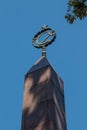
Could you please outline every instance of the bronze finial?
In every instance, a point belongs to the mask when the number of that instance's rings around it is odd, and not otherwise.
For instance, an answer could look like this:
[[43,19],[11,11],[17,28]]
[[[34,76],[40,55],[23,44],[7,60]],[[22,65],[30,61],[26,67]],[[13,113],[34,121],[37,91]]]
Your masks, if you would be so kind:
[[50,28],[46,25],[44,25],[41,30],[41,31],[38,32],[34,37],[32,41],[33,46],[36,48],[42,48],[42,56],[46,56],[46,47],[49,45],[55,40],[56,36],[56,32]]

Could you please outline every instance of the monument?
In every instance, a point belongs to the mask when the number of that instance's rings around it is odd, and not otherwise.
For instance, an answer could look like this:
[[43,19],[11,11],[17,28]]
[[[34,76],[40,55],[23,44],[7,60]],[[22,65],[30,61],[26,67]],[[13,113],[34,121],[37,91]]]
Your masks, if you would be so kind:
[[47,26],[43,26],[40,32],[37,33],[34,37],[32,43],[36,48],[41,48],[42,50],[42,56],[31,68],[27,73],[25,76],[24,89],[23,105],[22,112],[22,121],[21,130],[67,130],[66,125],[65,107],[64,94],[63,82],[62,80],[57,74],[52,67],[48,61],[46,57],[46,47],[52,43],[55,40],[56,36],[56,32]]

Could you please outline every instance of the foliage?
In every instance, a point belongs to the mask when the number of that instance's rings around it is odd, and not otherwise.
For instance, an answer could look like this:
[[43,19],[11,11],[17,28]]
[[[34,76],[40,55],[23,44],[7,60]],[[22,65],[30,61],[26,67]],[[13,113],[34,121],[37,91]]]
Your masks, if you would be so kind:
[[70,24],[72,24],[76,19],[80,19],[81,20],[85,18],[86,16],[87,18],[87,0],[69,0],[68,2],[68,6],[67,13],[65,17]]

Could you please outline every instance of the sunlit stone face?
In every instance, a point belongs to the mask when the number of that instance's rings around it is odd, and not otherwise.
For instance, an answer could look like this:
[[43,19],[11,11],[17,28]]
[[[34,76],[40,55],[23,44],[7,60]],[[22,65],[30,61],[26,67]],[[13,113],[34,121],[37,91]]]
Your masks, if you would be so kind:
[[41,83],[46,81],[50,79],[51,75],[51,71],[49,67],[48,67],[40,77],[39,82],[37,83]]
[[26,108],[32,104],[33,98],[33,94],[30,94],[29,91],[31,88],[33,84],[33,79],[31,78],[27,78],[25,82],[24,89],[24,96],[23,105],[23,109]]

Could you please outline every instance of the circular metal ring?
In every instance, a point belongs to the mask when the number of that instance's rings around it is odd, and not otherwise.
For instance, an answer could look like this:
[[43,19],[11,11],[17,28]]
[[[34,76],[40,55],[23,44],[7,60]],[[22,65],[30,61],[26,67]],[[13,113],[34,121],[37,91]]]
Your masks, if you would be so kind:
[[[54,41],[56,37],[56,32],[50,28],[46,26],[43,26],[41,31],[37,33],[34,37],[32,41],[33,46],[36,48],[41,48],[46,47]],[[44,36],[45,34],[45,38]],[[41,38],[41,42],[40,40]]]

